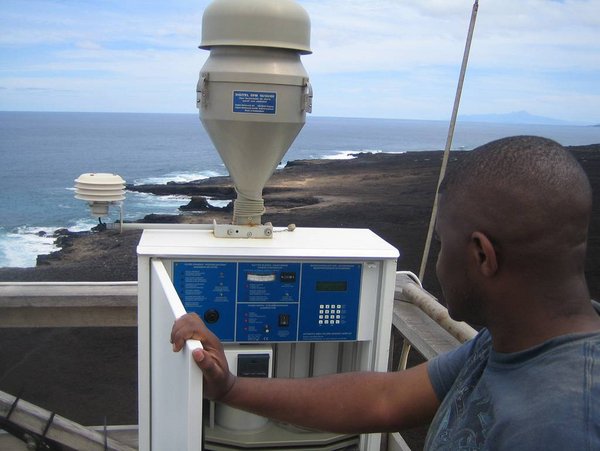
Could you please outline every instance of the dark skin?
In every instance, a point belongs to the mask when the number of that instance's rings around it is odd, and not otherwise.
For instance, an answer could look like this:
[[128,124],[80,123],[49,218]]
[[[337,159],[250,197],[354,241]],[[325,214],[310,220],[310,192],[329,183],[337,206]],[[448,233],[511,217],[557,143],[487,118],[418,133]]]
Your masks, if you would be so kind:
[[[199,339],[205,348],[194,351],[193,357],[204,374],[205,386],[204,393],[206,398],[219,401],[231,406],[267,417],[301,426],[341,433],[390,432],[426,423],[431,420],[439,405],[427,374],[426,363],[405,371],[385,373],[365,372],[338,374],[305,379],[259,378],[236,378],[229,371],[221,343],[207,328],[197,314],[187,314],[177,320],[173,328],[172,336],[173,350],[179,351],[187,339]],[[331,409],[322,409],[323,404],[335,409],[336,415],[331,415]]]
[[[534,265],[524,265],[521,261],[541,252],[537,250],[530,251],[521,243],[514,245],[510,238],[495,232],[496,222],[484,225],[478,230],[473,227],[467,212],[445,207],[442,195],[436,229],[441,242],[441,250],[438,258],[437,271],[451,315],[454,319],[467,321],[487,327],[491,333],[494,349],[499,352],[509,353],[527,349],[554,337],[568,334],[600,331],[600,319],[592,307],[582,267],[578,262],[585,258],[585,242],[564,246],[549,246],[548,255],[538,257]],[[458,276],[454,273],[457,262],[461,262]]]
[[[478,189],[468,189],[452,198],[441,196],[436,228],[441,244],[436,270],[452,318],[487,327],[491,333],[494,350],[509,353],[527,349],[554,337],[574,333],[600,331],[600,319],[592,308],[583,270],[591,201],[584,176],[576,183],[572,174],[564,177],[573,183],[569,191],[561,186],[550,195],[553,180],[530,183],[530,174],[503,184],[502,178],[486,185],[487,176],[478,177]],[[429,378],[426,363],[404,371],[387,373],[365,372],[338,374],[307,379],[267,379],[237,378],[229,372],[222,345],[196,314],[186,314],[174,323],[171,338],[174,352],[180,351],[187,339],[199,339],[205,348],[194,351],[193,356],[204,375],[206,397],[253,413],[302,426],[342,433],[385,432],[396,431],[429,423],[440,405]],[[324,405],[333,407],[336,415],[330,415],[331,409],[322,409]]]

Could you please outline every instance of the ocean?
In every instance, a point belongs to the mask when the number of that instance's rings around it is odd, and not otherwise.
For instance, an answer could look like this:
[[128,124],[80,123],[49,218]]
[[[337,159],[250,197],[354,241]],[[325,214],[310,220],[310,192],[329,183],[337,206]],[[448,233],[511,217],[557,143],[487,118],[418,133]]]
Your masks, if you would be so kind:
[[[97,224],[97,218],[92,218],[85,202],[74,198],[74,181],[80,174],[88,172],[109,172],[118,174],[129,183],[137,184],[195,180],[228,173],[195,114],[73,113],[18,112],[0,112],[0,267],[35,267],[36,256],[56,250],[51,235],[57,228],[67,228],[73,231],[88,230]],[[444,149],[449,124],[445,121],[309,117],[306,124],[282,162],[301,159],[334,158],[349,158],[356,152],[399,152]],[[600,143],[600,127],[543,125],[526,125],[464,122],[457,124],[452,149],[470,149],[496,138],[524,134],[544,136],[554,139],[564,145],[579,145]],[[124,219],[129,220],[139,219],[150,213],[175,214],[189,199],[185,197],[169,196],[163,197],[127,191],[124,206]],[[108,222],[118,219],[119,209],[112,206]]]

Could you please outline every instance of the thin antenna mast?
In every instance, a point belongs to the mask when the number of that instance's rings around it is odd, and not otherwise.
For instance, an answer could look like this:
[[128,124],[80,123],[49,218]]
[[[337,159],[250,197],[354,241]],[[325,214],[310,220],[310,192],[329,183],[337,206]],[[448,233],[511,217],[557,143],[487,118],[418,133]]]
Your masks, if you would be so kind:
[[470,22],[462,63],[452,114],[446,142],[440,174],[438,181],[430,222],[419,273],[419,278],[422,282],[424,278],[428,258],[430,251],[431,244],[438,206],[439,188],[445,174],[446,170],[453,138],[454,132],[462,91],[474,29],[478,10],[478,0],[475,0],[472,10]]

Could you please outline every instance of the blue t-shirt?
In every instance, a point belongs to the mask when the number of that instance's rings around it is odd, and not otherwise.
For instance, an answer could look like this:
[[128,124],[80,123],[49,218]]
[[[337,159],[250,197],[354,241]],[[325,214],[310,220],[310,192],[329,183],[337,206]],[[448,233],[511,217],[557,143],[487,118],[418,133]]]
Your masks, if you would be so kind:
[[428,366],[428,372],[437,396],[442,402],[430,427],[425,446],[426,450],[558,450],[600,450],[600,333],[567,335],[555,338],[525,351],[507,354],[493,351],[489,331],[484,330],[472,340],[451,352],[433,359]]

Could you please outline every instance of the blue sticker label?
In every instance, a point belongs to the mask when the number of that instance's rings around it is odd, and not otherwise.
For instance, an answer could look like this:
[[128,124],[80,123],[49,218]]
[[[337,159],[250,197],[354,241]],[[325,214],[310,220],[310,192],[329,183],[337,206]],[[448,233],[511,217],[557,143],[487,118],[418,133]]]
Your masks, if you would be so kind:
[[233,91],[233,113],[258,114],[276,114],[276,104],[277,94],[274,92],[252,91]]

